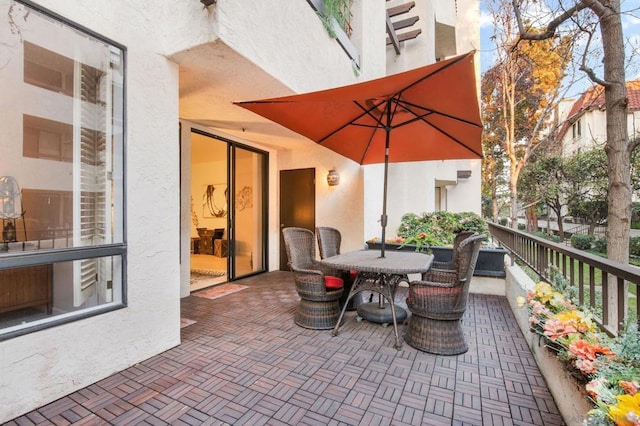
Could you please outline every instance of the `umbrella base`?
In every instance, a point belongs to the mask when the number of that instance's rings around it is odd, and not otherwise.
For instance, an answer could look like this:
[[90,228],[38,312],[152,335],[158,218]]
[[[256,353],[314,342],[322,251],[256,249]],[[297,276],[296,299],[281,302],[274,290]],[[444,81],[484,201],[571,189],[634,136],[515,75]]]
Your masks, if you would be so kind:
[[[393,324],[393,318],[391,308],[389,304],[386,304],[381,308],[378,302],[360,304],[357,308],[357,312],[359,316],[368,321],[383,324]],[[396,317],[396,324],[404,321],[407,317],[407,311],[398,305],[394,305]]]

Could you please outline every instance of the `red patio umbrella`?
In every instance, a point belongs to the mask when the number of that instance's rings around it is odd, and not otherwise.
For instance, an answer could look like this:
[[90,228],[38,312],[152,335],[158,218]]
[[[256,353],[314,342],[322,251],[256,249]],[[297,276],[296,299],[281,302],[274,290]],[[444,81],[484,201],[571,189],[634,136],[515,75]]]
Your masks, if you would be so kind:
[[381,256],[384,258],[387,200],[388,163],[433,160],[481,158],[481,125],[475,76],[474,51],[463,55],[405,72],[347,86],[303,94],[260,100],[240,102],[236,104],[269,119],[361,164],[384,163],[383,211],[381,217],[382,233]]

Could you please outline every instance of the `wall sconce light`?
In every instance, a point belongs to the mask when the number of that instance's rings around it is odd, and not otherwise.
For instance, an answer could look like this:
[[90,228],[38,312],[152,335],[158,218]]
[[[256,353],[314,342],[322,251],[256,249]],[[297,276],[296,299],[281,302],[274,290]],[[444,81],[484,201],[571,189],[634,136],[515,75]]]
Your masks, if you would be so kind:
[[467,179],[471,177],[472,171],[470,170],[458,170],[457,173],[457,178],[460,179]]
[[217,0],[201,0],[201,3],[206,7],[211,6],[209,5],[215,4]]
[[334,169],[329,170],[328,174],[327,175],[327,182],[329,186],[336,186],[339,184],[340,180],[340,176],[338,172]]

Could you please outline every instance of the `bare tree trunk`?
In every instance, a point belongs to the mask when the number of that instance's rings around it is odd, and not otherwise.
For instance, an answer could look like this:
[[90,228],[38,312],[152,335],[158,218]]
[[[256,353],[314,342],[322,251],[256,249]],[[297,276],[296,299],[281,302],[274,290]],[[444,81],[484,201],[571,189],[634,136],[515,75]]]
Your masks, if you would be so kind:
[[[612,0],[600,16],[600,20],[604,57],[605,98],[607,127],[607,141],[605,147],[608,159],[608,201],[607,258],[623,263],[629,263],[629,240],[632,205],[631,200],[632,195],[630,177],[631,149],[628,138],[627,123],[627,107],[628,103],[624,67],[624,47],[619,0]],[[627,312],[627,297],[624,297],[623,306],[618,306],[618,288],[616,280],[608,279],[608,303],[610,307],[607,322],[615,328],[619,328],[618,319],[618,311]],[[627,295],[627,287],[623,292]]]
[[497,191],[494,184],[492,188],[492,211],[493,219],[494,223],[498,223],[498,216],[499,212],[497,198]]
[[630,164],[631,160],[631,153],[628,139],[627,122],[627,106],[628,102],[625,81],[623,36],[619,8],[619,1],[611,1],[612,6],[617,3],[617,13],[610,11],[602,17],[600,22],[603,41],[604,57],[604,79],[611,84],[605,85],[605,94],[607,129],[607,141],[605,148],[608,158],[609,189],[608,194],[608,201],[609,209],[607,235],[608,258],[623,263],[628,263],[629,255],[629,249],[628,245],[632,205],[631,200]]
[[564,234],[563,223],[563,219],[558,213],[557,218],[558,232],[558,236],[562,242],[563,240],[564,242]]
[[517,175],[512,160],[512,164],[510,174],[510,195],[511,225],[512,229],[518,230],[518,220],[517,213],[518,209],[517,196]]

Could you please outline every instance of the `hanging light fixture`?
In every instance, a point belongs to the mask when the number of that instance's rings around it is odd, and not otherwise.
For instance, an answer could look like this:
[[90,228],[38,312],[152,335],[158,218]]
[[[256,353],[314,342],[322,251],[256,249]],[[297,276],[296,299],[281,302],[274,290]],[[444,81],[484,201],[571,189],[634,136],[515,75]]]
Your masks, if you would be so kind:
[[334,168],[330,170],[329,171],[327,175],[327,182],[329,186],[336,186],[339,184],[340,180],[340,176],[338,172]]

